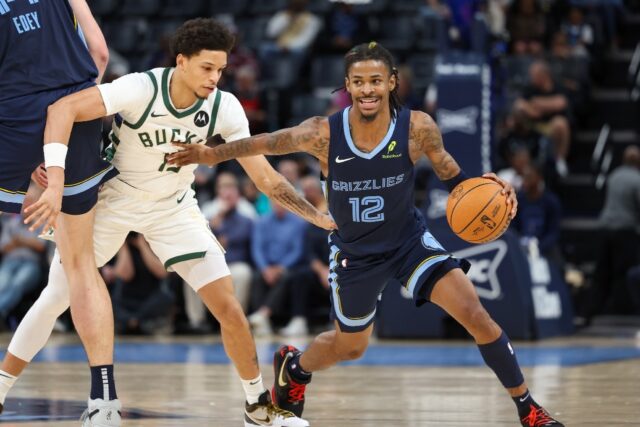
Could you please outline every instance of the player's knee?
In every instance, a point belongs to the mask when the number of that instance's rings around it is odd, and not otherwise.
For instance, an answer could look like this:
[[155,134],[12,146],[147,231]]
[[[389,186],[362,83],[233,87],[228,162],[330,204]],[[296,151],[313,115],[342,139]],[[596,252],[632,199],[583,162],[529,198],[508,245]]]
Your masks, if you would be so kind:
[[234,299],[229,299],[227,303],[214,314],[223,329],[233,330],[249,328],[248,322],[240,304]]
[[467,318],[467,323],[473,331],[483,332],[492,327],[494,322],[493,321],[488,313],[481,304],[477,303],[470,307],[466,312],[468,313]]
[[69,294],[67,288],[55,288],[47,285],[34,305],[36,306],[42,311],[49,315],[53,315],[56,317],[63,313],[69,306]]

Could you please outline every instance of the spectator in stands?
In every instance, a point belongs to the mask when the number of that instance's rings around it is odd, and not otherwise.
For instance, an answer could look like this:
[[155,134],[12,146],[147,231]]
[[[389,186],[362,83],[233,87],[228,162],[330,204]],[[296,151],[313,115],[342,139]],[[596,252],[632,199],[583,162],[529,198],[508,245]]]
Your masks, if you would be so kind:
[[424,110],[424,98],[423,94],[418,95],[414,89],[413,82],[414,77],[412,69],[409,65],[403,64],[398,67],[398,75],[399,79],[398,96],[405,107],[414,110]]
[[[284,336],[304,336],[308,334],[308,320],[314,309],[325,304],[317,304],[318,301],[329,301],[329,284],[328,280],[329,272],[328,260],[329,256],[329,247],[327,243],[327,231],[308,223],[304,239],[305,243],[305,255],[307,259],[307,263],[294,271],[288,278],[288,287],[291,304],[291,320],[279,333]],[[321,212],[327,212],[327,202],[318,179],[312,176],[306,176],[301,179],[301,188],[307,200]],[[329,308],[326,312],[328,321]]]
[[507,27],[511,40],[511,45],[513,53],[517,55],[540,55],[544,49],[544,39],[546,28],[545,17],[540,7],[539,3],[535,0],[515,0],[511,5],[507,17]]
[[313,43],[322,26],[322,21],[314,14],[307,10],[307,0],[289,0],[288,5],[286,9],[278,12],[269,20],[266,30],[266,36],[273,41],[264,43],[261,47],[261,59],[266,66],[270,60],[274,55],[281,54],[293,55],[299,68],[306,53]]
[[0,317],[4,322],[13,308],[21,301],[22,297],[37,288],[42,277],[41,260],[46,248],[46,242],[37,238],[37,233],[29,231],[28,226],[24,224],[22,214],[5,214],[0,217],[1,226],[0,239],[0,252],[2,256],[0,263]]
[[594,41],[594,31],[591,25],[586,22],[583,11],[580,7],[572,6],[569,12],[568,18],[562,23],[561,28],[562,33],[566,36],[567,43],[570,49],[571,55],[579,57],[588,57],[590,49],[593,47]]
[[626,275],[629,269],[637,263],[637,257],[640,252],[640,146],[634,145],[626,148],[623,155],[622,165],[615,169],[607,179],[605,204],[600,214],[600,221],[602,232],[602,243],[595,274],[597,293],[594,304],[604,303],[604,307],[593,307],[592,314],[597,313],[599,308],[607,312],[622,314],[631,312],[630,299],[625,283]]
[[245,66],[237,69],[235,73],[235,94],[249,120],[249,129],[252,134],[262,133],[267,131],[267,112],[265,108],[266,102],[258,84],[258,76],[252,67]]
[[169,313],[173,303],[173,295],[167,286],[163,282],[168,274],[162,263],[153,252],[143,236],[136,233],[131,233],[122,247],[119,251],[114,266],[104,266],[102,271],[106,281],[113,282],[112,298],[116,333],[125,334],[152,334],[158,327],[158,323],[169,324]]
[[333,51],[343,53],[357,44],[367,41],[370,37],[370,32],[365,17],[354,13],[352,4],[341,1],[333,3],[333,8],[327,17],[325,27],[327,30],[328,48]]
[[539,251],[548,260],[554,262],[557,266],[561,267],[563,263],[559,246],[560,230],[562,211],[560,200],[556,195],[546,188],[542,170],[534,165],[530,165],[524,170],[522,189],[518,194],[518,215],[512,220],[512,227],[519,232],[522,239],[521,243],[526,247],[531,239],[536,239]]
[[524,173],[531,165],[531,159],[529,151],[524,146],[516,146],[515,148],[507,152],[507,159],[509,167],[502,169],[497,172],[498,177],[506,181],[512,185],[516,191],[520,191],[522,188]]
[[552,143],[556,169],[559,175],[565,177],[568,173],[568,167],[566,161],[569,152],[571,136],[571,130],[569,118],[570,114],[570,104],[563,88],[554,82],[548,64],[543,61],[534,61],[529,68],[530,84],[524,91],[522,97],[517,99],[514,105],[514,112],[523,115],[529,120],[536,130],[550,139]]
[[297,161],[292,158],[286,158],[278,162],[277,168],[278,172],[284,176],[296,189],[300,189],[300,167]]
[[287,271],[304,261],[304,236],[306,224],[301,218],[287,211],[277,203],[272,203],[273,211],[258,219],[254,227],[251,245],[253,258],[259,273],[253,283],[251,294],[251,307],[258,309],[248,319],[253,328],[256,335],[267,335],[271,333],[271,329],[269,319],[261,314],[263,306],[271,307],[275,304],[281,304],[282,291],[273,292],[282,286],[282,281]]
[[255,184],[252,180],[247,177],[242,177],[242,195],[251,205],[256,211],[258,216],[261,216],[270,212],[271,212],[271,204],[269,198],[258,190]]
[[[514,169],[518,175],[522,176],[525,166],[532,161],[539,166],[545,165],[547,158],[550,154],[550,143],[548,139],[529,124],[525,115],[516,111],[508,116],[505,121],[505,134],[500,140],[498,146],[498,151],[502,159],[507,161],[510,167]],[[523,163],[522,154],[518,156],[513,157],[522,150],[526,151],[528,155],[525,163]]]
[[[329,300],[328,266],[329,248],[327,242],[327,232],[312,225],[307,225],[304,237],[304,248],[305,263],[290,270],[278,284],[264,304],[250,318],[251,323],[256,325],[256,329],[266,333],[270,331],[270,321],[271,315],[282,307],[284,301],[289,301],[291,318],[289,322],[280,332],[283,336],[303,336],[308,334],[308,319],[317,308],[326,305],[322,303],[318,305],[318,301],[324,302]],[[301,187],[306,199],[320,211],[327,211],[327,204],[319,180],[313,176],[306,176],[301,179]],[[328,318],[329,307],[326,312]]]
[[210,218],[210,226],[216,237],[225,250],[225,257],[230,270],[237,298],[246,313],[248,309],[251,280],[252,276],[251,259],[251,238],[253,226],[253,220],[239,212],[237,208],[240,197],[239,182],[233,174],[223,173],[218,176],[216,187],[217,198],[220,202],[220,207],[217,213]]
[[[221,199],[217,193],[216,198],[202,205],[202,212],[206,219],[210,220],[216,216],[225,209],[224,207],[227,202]],[[258,217],[256,210],[251,202],[250,202],[243,197],[240,197],[236,205],[237,211],[244,216],[249,218],[254,221]],[[216,178],[216,189],[222,181],[225,185],[232,185],[237,179],[236,175],[230,172],[220,172]]]

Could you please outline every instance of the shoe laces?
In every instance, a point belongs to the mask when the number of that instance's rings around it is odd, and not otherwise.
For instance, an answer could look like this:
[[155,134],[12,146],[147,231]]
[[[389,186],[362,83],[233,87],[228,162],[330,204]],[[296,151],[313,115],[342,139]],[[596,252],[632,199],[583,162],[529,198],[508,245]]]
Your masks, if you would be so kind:
[[536,408],[534,405],[530,405],[530,411],[528,415],[522,419],[522,422],[527,424],[530,427],[540,427],[548,425],[555,423],[555,421],[544,408],[540,407]]
[[289,401],[291,403],[295,403],[300,401],[304,399],[304,396],[306,388],[306,384],[301,384],[296,382],[290,378],[289,385],[290,387],[288,391]]

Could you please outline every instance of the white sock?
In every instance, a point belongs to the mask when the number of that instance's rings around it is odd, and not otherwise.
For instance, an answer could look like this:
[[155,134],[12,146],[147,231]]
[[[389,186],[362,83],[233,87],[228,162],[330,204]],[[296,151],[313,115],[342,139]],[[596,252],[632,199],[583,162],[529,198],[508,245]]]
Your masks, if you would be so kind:
[[14,384],[17,379],[18,378],[2,370],[0,370],[0,403],[4,405],[5,399],[7,394]]
[[260,397],[267,389],[264,387],[261,374],[259,376],[251,380],[245,380],[241,379],[242,385],[244,389],[246,397],[246,401],[250,404],[257,403]]

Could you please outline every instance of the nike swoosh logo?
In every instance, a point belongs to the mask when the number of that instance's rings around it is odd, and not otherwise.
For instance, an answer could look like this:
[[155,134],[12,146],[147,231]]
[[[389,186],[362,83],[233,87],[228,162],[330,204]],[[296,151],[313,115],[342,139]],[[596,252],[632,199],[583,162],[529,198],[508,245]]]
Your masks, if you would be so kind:
[[527,393],[524,397],[519,399],[520,402],[523,402],[527,400],[529,396],[529,393]]
[[154,118],[167,116],[167,114],[157,114],[154,112],[152,112],[150,116]]
[[182,201],[185,197],[187,193],[185,192],[182,197],[178,198],[177,201],[178,204],[182,202]]
[[291,355],[292,354],[288,353],[283,361],[278,378],[278,383],[280,387],[285,387],[289,384],[285,380],[285,371],[284,373],[287,363],[287,362]]
[[0,376],[11,379],[15,378],[4,374],[3,374],[0,373]]
[[249,385],[255,385],[259,383],[261,381],[259,380],[258,380],[254,382],[250,382]]
[[[247,414],[251,420],[255,421],[256,422],[261,424],[259,425],[271,425],[271,419],[267,414],[266,418],[262,419],[255,417],[250,416],[252,415]],[[262,424],[263,423],[265,424]]]
[[343,163],[351,160],[355,158],[356,157],[352,157],[344,159],[340,159],[338,155],[335,160],[336,163]]

